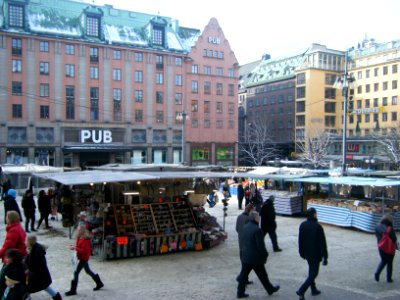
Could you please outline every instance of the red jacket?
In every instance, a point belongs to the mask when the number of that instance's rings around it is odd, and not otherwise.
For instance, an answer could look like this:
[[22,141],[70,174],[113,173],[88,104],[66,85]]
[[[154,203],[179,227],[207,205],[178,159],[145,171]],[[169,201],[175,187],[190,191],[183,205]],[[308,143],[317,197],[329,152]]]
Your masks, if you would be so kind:
[[5,254],[8,249],[12,249],[13,248],[19,250],[24,257],[27,255],[26,246],[25,239],[26,241],[26,233],[18,221],[17,223],[13,223],[6,226],[6,236],[2,247],[0,250],[0,257],[2,260],[4,264],[5,262]]
[[80,260],[84,261],[88,261],[90,257],[91,253],[91,240],[88,238],[78,238],[76,242],[76,246],[77,258]]

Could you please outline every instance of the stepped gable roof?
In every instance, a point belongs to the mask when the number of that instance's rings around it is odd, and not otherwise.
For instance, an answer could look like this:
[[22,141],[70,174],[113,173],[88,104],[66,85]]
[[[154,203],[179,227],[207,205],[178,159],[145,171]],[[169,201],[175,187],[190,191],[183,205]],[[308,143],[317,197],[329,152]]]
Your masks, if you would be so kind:
[[[55,36],[70,39],[76,39],[99,43],[119,45],[129,47],[160,48],[151,45],[151,25],[162,25],[165,29],[166,46],[160,49],[188,53],[200,34],[200,30],[188,28],[179,28],[177,21],[167,17],[117,9],[110,5],[106,5],[100,6],[87,3],[69,0],[32,0],[28,1],[16,0],[26,5],[25,13],[26,25],[24,28],[9,27],[5,24],[7,9],[0,10],[0,31],[14,32],[46,35],[50,37]],[[101,17],[100,38],[85,35],[85,14]],[[0,0],[0,7],[4,8],[5,0]]]

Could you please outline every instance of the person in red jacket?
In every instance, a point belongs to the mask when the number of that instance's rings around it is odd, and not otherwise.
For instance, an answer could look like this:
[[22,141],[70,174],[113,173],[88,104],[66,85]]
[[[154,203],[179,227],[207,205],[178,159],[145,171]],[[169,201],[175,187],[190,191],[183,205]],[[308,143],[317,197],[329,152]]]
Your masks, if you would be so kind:
[[74,277],[71,283],[71,287],[69,291],[64,294],[67,296],[76,295],[76,291],[78,283],[79,274],[83,268],[87,274],[96,282],[96,286],[93,290],[95,291],[101,289],[104,285],[101,280],[98,274],[95,274],[90,268],[88,263],[91,253],[91,242],[90,238],[89,233],[85,225],[79,225],[77,231],[77,236],[76,245],[70,247],[71,250],[75,250],[78,258],[78,263],[75,271],[74,272]]
[[0,257],[2,260],[4,266],[6,263],[6,251],[9,249],[16,249],[20,251],[24,258],[27,254],[26,245],[26,234],[23,228],[20,223],[20,219],[19,215],[17,211],[8,211],[6,215],[6,224],[7,222],[6,231],[6,235],[1,249],[0,250]]

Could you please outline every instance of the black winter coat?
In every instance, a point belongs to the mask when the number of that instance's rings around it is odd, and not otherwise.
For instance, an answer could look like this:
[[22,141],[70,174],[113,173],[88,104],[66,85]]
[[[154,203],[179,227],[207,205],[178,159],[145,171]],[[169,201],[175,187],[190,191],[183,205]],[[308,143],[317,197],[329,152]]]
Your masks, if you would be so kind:
[[33,196],[29,196],[24,195],[22,199],[21,205],[24,211],[24,213],[26,217],[29,216],[36,214],[35,213],[36,206],[35,201]]
[[244,197],[244,189],[242,184],[239,184],[237,187],[237,198],[239,199],[243,199]]
[[251,221],[244,225],[243,229],[239,237],[240,239],[241,255],[241,259],[243,263],[254,265],[262,265],[266,263],[268,255],[265,245],[264,240],[264,236],[258,224],[258,223]]
[[28,295],[26,285],[22,284],[23,283],[19,283],[15,285],[10,289],[7,296],[6,295],[5,300],[23,300],[27,299]]
[[10,263],[6,265],[5,265],[1,273],[0,278],[0,291],[1,295],[3,295],[6,288],[5,277],[7,273],[11,272],[15,274],[18,274],[18,278],[13,278],[19,281],[20,283],[25,284],[26,280],[25,272],[27,268],[25,264],[21,263]]
[[45,215],[46,214],[50,214],[51,212],[51,199],[52,197],[47,196],[49,195],[42,195],[44,196],[39,196],[38,201],[38,208],[40,213]]
[[261,228],[264,233],[268,232],[270,230],[275,230],[277,226],[276,221],[276,215],[274,206],[273,201],[267,199],[261,208],[260,212],[261,222]]
[[[23,221],[19,206],[17,202],[13,196],[7,195],[4,199],[4,204],[5,218],[6,216],[8,211],[17,211],[20,217],[20,221],[22,222]],[[6,221],[6,218],[5,219]]]
[[302,258],[309,260],[313,260],[322,261],[322,259],[328,259],[328,254],[326,240],[323,228],[315,217],[310,216],[309,218],[300,225],[299,232],[298,243],[299,249],[299,253]]
[[32,248],[26,259],[26,263],[29,271],[28,274],[28,293],[34,293],[43,290],[52,284],[52,279],[49,271],[47,266],[47,262],[45,256],[46,252],[44,247],[40,243],[35,243]]

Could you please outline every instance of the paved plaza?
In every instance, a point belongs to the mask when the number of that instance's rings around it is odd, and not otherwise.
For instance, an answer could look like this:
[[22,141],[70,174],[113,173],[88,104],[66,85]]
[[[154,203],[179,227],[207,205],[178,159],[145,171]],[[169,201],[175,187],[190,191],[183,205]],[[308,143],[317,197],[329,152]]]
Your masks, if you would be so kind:
[[[143,300],[148,299],[185,300],[189,299],[214,300],[235,299],[237,285],[235,279],[240,269],[240,263],[238,255],[238,243],[235,228],[236,217],[242,212],[237,209],[236,198],[231,198],[226,221],[227,240],[215,248],[197,252],[187,252],[109,261],[104,261],[94,256],[90,261],[90,265],[94,271],[99,273],[106,286],[101,290],[93,292],[94,282],[82,271],[78,288],[78,294],[67,299],[134,299]],[[382,273],[380,283],[374,282],[373,275],[379,259],[374,235],[356,230],[324,225],[329,253],[328,267],[321,266],[317,286],[323,293],[318,296],[311,296],[310,291],[306,292],[306,299],[361,299],[400,299],[400,272],[399,257],[395,256],[393,283],[387,283]],[[298,299],[295,292],[304,280],[308,270],[306,262],[299,257],[297,247],[298,228],[304,217],[278,217],[278,240],[283,252],[273,253],[268,235],[265,241],[270,254],[266,266],[272,283],[281,285],[281,290],[269,297],[254,273],[250,273],[250,280],[254,281],[253,285],[248,286],[249,299]],[[39,241],[49,246],[47,256],[48,263],[53,279],[53,287],[63,293],[68,290],[73,271],[70,261],[71,252],[68,248],[73,241],[68,238],[68,230],[62,227],[60,222],[52,221],[53,230],[41,229],[38,234]],[[222,226],[222,206],[220,202],[215,208],[207,208],[208,212],[216,217]],[[33,300],[51,299],[45,292],[31,295]],[[1,216],[0,239],[4,239],[5,229],[3,219]],[[3,205],[0,205],[0,215],[3,216]]]

